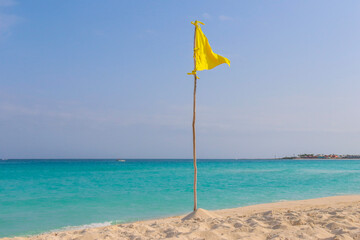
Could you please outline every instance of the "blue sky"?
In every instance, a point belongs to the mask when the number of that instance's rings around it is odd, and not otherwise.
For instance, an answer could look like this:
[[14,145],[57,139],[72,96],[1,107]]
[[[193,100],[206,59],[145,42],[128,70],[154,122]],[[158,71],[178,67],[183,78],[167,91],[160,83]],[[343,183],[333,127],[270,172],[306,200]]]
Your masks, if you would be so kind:
[[210,71],[200,71],[197,96],[197,152],[199,158],[258,158],[280,156],[302,153],[359,153],[360,137],[360,43],[360,1],[153,1],[77,0],[51,1],[0,0],[0,158],[192,158],[192,134],[191,130],[193,78],[185,74],[193,69],[192,49],[194,29],[190,22],[197,19],[204,22],[203,30],[215,52],[231,59],[231,68],[222,65]]

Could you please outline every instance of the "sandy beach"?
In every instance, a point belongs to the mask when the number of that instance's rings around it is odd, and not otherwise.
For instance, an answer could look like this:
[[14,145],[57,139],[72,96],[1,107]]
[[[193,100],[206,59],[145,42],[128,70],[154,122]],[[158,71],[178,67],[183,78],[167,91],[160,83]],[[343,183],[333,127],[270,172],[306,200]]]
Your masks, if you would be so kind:
[[15,240],[26,239],[36,240],[75,239],[80,240],[103,239],[217,239],[250,239],[254,240],[267,239],[321,239],[325,240],[336,239],[360,239],[360,194],[350,196],[339,196],[297,201],[289,201],[213,211],[208,211],[201,209],[188,215],[116,225],[78,230],[58,232],[54,232],[28,237],[2,238]]

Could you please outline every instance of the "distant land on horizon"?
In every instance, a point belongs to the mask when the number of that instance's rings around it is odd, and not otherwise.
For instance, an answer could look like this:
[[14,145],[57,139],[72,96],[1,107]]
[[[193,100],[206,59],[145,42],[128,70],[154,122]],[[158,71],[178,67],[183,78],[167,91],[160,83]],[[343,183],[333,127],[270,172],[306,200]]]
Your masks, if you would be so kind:
[[[298,155],[281,157],[259,158],[199,158],[196,160],[254,160],[291,160],[316,159],[320,160],[325,159],[341,160],[352,159],[360,159],[360,155],[352,155],[324,154],[300,154]],[[89,160],[110,160],[119,161],[120,159],[129,160],[183,160],[187,160],[192,161],[192,158],[2,158],[1,161],[22,160],[39,160],[43,161],[50,160],[65,160],[69,161],[74,160],[74,161]]]
[[329,154],[298,154],[300,155],[289,157],[284,157],[280,159],[360,159],[360,154],[358,155],[352,155],[346,154],[348,155]]

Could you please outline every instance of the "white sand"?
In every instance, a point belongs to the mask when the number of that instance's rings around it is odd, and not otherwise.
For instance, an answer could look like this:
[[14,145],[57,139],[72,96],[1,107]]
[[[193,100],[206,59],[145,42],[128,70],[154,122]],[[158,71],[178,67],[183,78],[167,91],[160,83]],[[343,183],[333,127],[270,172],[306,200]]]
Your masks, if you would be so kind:
[[10,239],[47,239],[51,240],[60,239],[74,239],[81,240],[104,239],[202,239],[210,240],[215,239],[249,239],[253,240],[264,239],[280,239],[284,240],[301,239],[320,239],[324,240],[347,239],[360,239],[360,195],[340,196],[298,201],[293,201],[256,205],[238,208],[213,211],[199,210],[186,216],[182,216],[124,224],[88,229],[49,233],[25,238],[19,237]]

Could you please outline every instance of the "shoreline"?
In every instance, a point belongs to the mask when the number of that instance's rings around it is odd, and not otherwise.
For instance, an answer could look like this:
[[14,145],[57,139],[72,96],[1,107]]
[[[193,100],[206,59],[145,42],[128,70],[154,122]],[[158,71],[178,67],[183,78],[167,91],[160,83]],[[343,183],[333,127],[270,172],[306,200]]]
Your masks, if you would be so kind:
[[209,211],[199,209],[193,214],[141,221],[98,227],[60,231],[54,231],[26,237],[1,238],[1,240],[19,240],[28,239],[33,240],[48,239],[52,240],[67,239],[89,240],[94,239],[160,239],[164,238],[175,239],[285,239],[285,237],[292,239],[360,239],[360,214],[357,210],[360,206],[360,195],[346,195],[303,200],[268,203],[228,209]]

